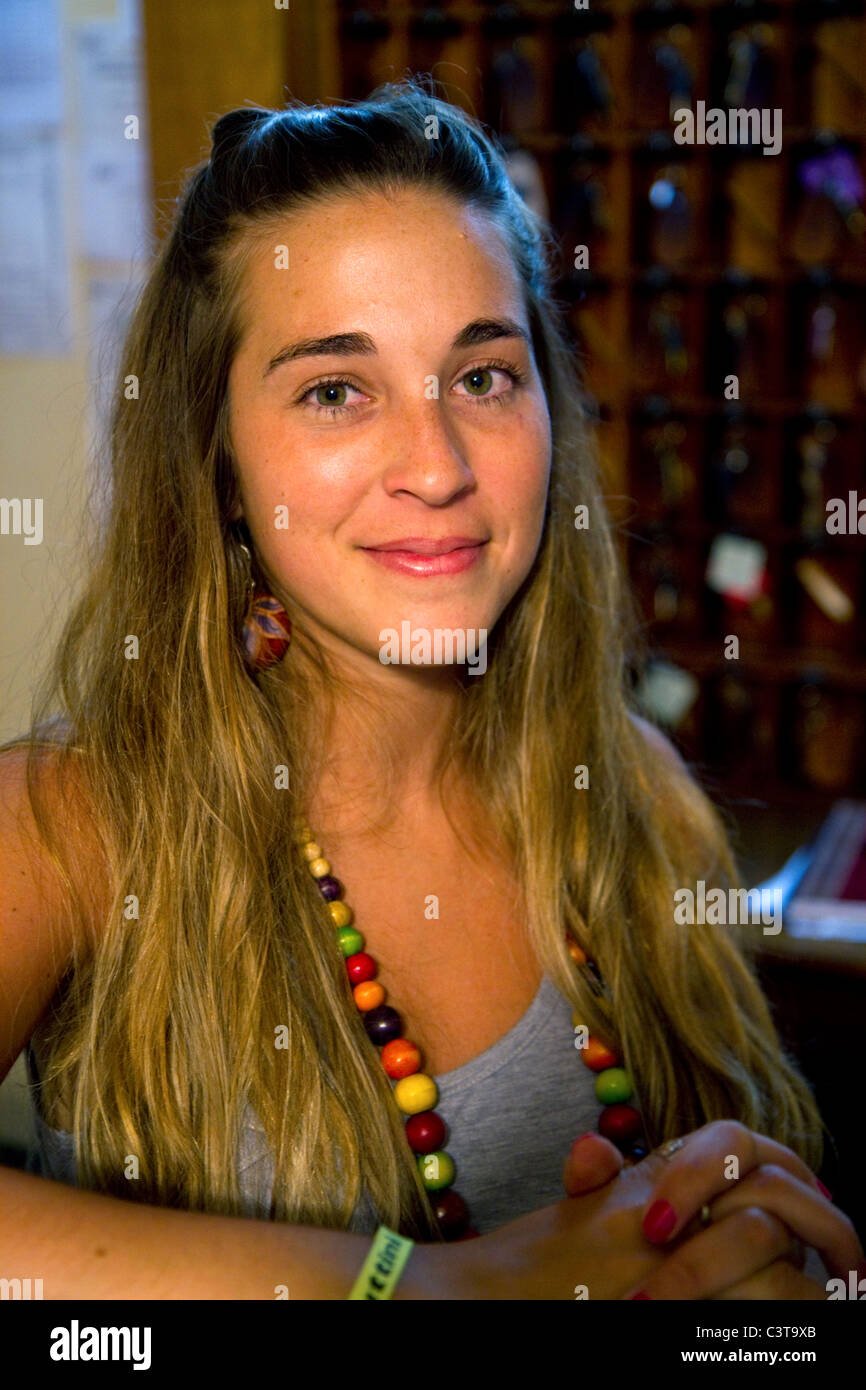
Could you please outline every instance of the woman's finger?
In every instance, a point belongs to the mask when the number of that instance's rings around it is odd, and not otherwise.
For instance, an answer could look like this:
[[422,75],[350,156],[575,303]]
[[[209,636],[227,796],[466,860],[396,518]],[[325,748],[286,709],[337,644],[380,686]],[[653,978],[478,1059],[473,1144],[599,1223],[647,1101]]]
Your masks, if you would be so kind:
[[710,1214],[713,1222],[743,1207],[757,1206],[781,1220],[795,1236],[818,1251],[825,1265],[832,1275],[847,1280],[850,1271],[855,1270],[864,1257],[863,1249],[851,1220],[812,1188],[775,1164],[763,1164],[710,1204]]
[[760,1164],[769,1163],[787,1169],[792,1175],[819,1192],[818,1181],[804,1162],[784,1146],[752,1131],[737,1121],[715,1121],[687,1136],[682,1148],[660,1169],[643,1217],[643,1233],[652,1243],[665,1243],[675,1239],[703,1204],[729,1190]]
[[674,1247],[663,1262],[638,1290],[627,1296],[632,1299],[699,1300],[713,1297],[786,1256],[794,1256],[796,1243],[785,1223],[758,1207],[747,1205]]
[[827,1292],[820,1284],[806,1276],[786,1260],[781,1260],[714,1296],[713,1301],[742,1300],[827,1301]]
[[613,1143],[597,1133],[589,1132],[574,1141],[563,1168],[563,1181],[567,1195],[572,1196],[591,1191],[603,1186],[619,1173],[624,1165],[624,1158],[621,1152]]

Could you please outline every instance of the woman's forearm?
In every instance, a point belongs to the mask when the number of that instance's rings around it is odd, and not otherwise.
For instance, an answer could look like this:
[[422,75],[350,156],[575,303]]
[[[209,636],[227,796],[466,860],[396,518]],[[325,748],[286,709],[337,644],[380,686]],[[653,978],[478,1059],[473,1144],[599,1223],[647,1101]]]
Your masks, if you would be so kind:
[[[0,1279],[39,1279],[44,1300],[81,1299],[253,1300],[286,1297],[293,1299],[346,1299],[370,1248],[371,1238],[363,1234],[150,1206],[90,1192],[0,1166]],[[462,1297],[454,1284],[461,1262],[449,1246],[415,1245],[396,1290],[394,1299]]]

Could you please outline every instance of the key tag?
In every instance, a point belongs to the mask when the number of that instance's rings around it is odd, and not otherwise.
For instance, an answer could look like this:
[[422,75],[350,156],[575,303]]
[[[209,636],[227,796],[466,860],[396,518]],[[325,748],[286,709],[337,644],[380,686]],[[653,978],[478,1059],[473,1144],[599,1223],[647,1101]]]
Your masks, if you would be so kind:
[[710,588],[721,594],[733,609],[753,609],[758,617],[769,601],[769,590],[766,547],[758,541],[730,534],[721,534],[714,539],[708,558],[705,581]]

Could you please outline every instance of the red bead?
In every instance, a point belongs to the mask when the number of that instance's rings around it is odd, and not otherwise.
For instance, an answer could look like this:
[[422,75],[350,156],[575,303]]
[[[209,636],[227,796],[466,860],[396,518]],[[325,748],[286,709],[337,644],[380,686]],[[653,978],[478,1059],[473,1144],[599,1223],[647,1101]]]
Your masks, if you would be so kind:
[[353,954],[346,959],[346,966],[352,986],[374,978],[378,968],[376,962],[368,953],[361,951]]
[[599,1116],[598,1131],[601,1135],[618,1145],[624,1145],[635,1139],[641,1131],[642,1123],[640,1115],[636,1109],[626,1103],[615,1103],[605,1107]]
[[469,1220],[469,1212],[466,1203],[452,1187],[435,1195],[435,1200],[432,1204],[434,1213],[445,1239],[452,1242],[458,1239],[467,1231]]
[[421,1068],[421,1054],[416,1045],[406,1038],[396,1038],[384,1046],[381,1056],[384,1068],[388,1076],[393,1079],[398,1080],[413,1074]]
[[446,1129],[441,1117],[435,1111],[424,1111],[410,1117],[406,1123],[406,1135],[411,1148],[416,1153],[429,1153],[444,1146]]

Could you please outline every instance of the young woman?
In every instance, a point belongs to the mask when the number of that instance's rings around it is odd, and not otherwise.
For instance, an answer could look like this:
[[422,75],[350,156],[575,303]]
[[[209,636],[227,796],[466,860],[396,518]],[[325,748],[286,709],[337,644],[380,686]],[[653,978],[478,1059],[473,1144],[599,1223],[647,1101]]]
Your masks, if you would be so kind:
[[[807,1086],[781,1048],[748,960],[749,929],[679,925],[673,913],[677,888],[738,883],[721,819],[665,739],[630,712],[626,671],[634,624],[587,437],[574,370],[549,292],[549,239],[509,184],[499,154],[475,122],[410,83],[347,107],[233,110],[216,123],[210,158],[195,170],[134,315],[121,364],[111,431],[111,487],[85,590],[70,618],[27,745],[4,758],[6,1066],[27,1042],[46,1171],[67,1185],[4,1170],[1,1193],[25,1218],[0,1232],[1,1263],[45,1270],[46,1297],[274,1297],[345,1297],[380,1224],[417,1241],[396,1296],[481,1298],[663,1297],[823,1299],[821,1261],[842,1274],[864,1257],[851,1224],[818,1187],[822,1124]],[[606,1138],[569,1147],[598,1124]]]

